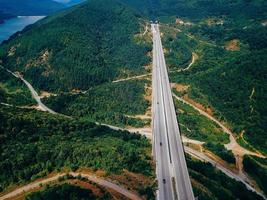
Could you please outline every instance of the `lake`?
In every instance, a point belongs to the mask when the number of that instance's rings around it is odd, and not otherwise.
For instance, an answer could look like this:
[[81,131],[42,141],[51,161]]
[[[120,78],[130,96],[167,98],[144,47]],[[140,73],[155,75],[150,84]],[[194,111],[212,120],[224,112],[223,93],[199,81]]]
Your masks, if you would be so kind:
[[4,20],[6,21],[2,24],[0,24],[0,43],[2,43],[2,41],[6,40],[12,35],[18,31],[20,31],[28,25],[32,24],[41,19],[45,17],[46,16],[17,16],[19,17],[8,19],[10,20]]

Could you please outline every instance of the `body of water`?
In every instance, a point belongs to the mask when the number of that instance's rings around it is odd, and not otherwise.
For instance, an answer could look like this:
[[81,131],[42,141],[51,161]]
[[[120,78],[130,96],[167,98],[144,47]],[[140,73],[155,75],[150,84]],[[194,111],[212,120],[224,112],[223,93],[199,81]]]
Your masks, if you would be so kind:
[[45,17],[46,16],[17,16],[19,17],[8,19],[10,20],[4,20],[6,21],[2,24],[0,24],[0,43],[1,43],[5,40],[6,40],[12,35],[18,31],[19,31],[23,30],[26,26],[32,24],[41,19]]

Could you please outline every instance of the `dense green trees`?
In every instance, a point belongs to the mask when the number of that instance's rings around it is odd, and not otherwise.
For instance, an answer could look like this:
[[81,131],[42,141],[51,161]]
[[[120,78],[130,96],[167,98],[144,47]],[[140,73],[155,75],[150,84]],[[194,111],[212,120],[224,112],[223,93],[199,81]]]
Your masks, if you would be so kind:
[[243,162],[244,168],[246,172],[256,180],[260,187],[264,192],[266,195],[267,193],[267,159],[260,158],[249,156],[245,156]]
[[28,89],[21,80],[17,79],[0,67],[0,103],[4,103],[14,105],[28,105],[35,102],[34,101],[33,99],[32,99],[30,91]]
[[35,192],[31,194],[26,197],[26,200],[48,200],[46,199],[53,200],[99,200],[103,199],[104,200],[111,199],[110,195],[104,198],[97,197],[93,194],[91,190],[87,189],[81,188],[78,186],[71,185],[64,183],[66,184],[56,186],[54,187],[49,187],[42,191]]
[[131,134],[121,131],[115,131],[105,127],[97,126],[87,121],[80,121],[68,119],[38,112],[1,106],[0,109],[1,152],[0,161],[0,171],[6,173],[1,173],[0,178],[0,182],[1,190],[5,189],[8,185],[28,181],[43,176],[52,171],[57,169],[59,170],[63,167],[68,167],[75,170],[79,167],[89,167],[95,169],[102,169],[109,173],[119,173],[124,169],[134,172],[141,173],[149,176],[153,174],[152,169],[150,164],[151,158],[149,151],[151,147],[148,141],[140,135]]
[[167,49],[167,53],[165,55],[166,61],[168,62],[168,66],[170,69],[185,68],[189,64],[192,59],[192,50],[189,48],[195,45],[193,41],[188,40],[184,34],[179,34],[179,37],[177,34],[177,37],[173,38],[172,33],[169,33],[168,29],[163,27],[162,31],[165,35],[165,37],[163,37],[164,48]]
[[[143,66],[147,64],[149,60],[146,54],[151,48],[145,44],[136,44],[134,41],[134,35],[138,32],[140,24],[137,14],[130,9],[116,1],[111,3],[107,0],[94,0],[45,19],[35,24],[30,26],[5,44],[0,47],[0,59],[3,60],[3,65],[14,70],[20,70],[30,82],[37,88],[53,91],[61,90],[66,91],[73,89],[87,89],[91,87],[102,83],[111,81],[116,77],[121,77],[133,74],[139,74],[145,71]],[[8,56],[8,52],[11,47],[15,47],[14,56]]]
[[205,163],[200,161],[196,161],[189,157],[187,157],[187,164],[189,169],[189,173],[191,178],[197,181],[196,188],[195,186],[194,193],[197,197],[198,195],[199,200],[212,200],[214,199],[223,200],[227,199],[228,200],[242,199],[247,200],[258,200],[263,198],[252,192],[247,190],[246,186],[239,182],[235,180],[228,177],[210,164]]
[[150,123],[150,121],[144,121],[129,117],[131,115],[144,114],[146,110],[150,103],[144,99],[144,95],[145,91],[144,86],[147,81],[140,81],[132,80],[134,81],[121,82],[110,84],[109,83],[94,87],[89,90],[84,94],[74,94],[72,95],[68,94],[64,94],[57,96],[44,99],[45,103],[57,112],[66,114],[66,115],[86,118],[95,121],[109,124],[113,124],[121,126],[135,126],[139,127]]
[[206,32],[205,27],[203,32],[202,26],[198,26],[198,37],[204,38],[209,41],[213,38],[216,43],[223,44],[230,39],[236,38],[240,40],[241,46],[239,51],[228,51],[219,46],[217,47],[210,46],[200,43],[196,48],[197,52],[201,57],[190,71],[183,73],[172,74],[171,81],[178,82],[183,82],[191,86],[189,89],[189,96],[194,99],[207,105],[215,108],[217,117],[228,122],[232,127],[234,132],[238,134],[245,130],[244,138],[251,144],[265,153],[267,148],[266,139],[267,136],[265,132],[267,121],[266,115],[267,107],[265,103],[267,91],[266,77],[267,71],[267,61],[266,57],[267,51],[265,42],[261,42],[261,35],[264,39],[267,31],[262,29],[262,25],[253,26],[255,34],[252,34],[252,28],[245,29],[238,34],[233,30],[229,30],[229,26],[234,28],[234,24],[228,25],[217,35],[211,36]]
[[216,15],[221,15],[235,17],[237,16],[242,17],[256,18],[257,17],[266,15],[267,5],[266,1],[251,0],[234,0],[236,1],[228,0],[181,0],[123,0],[123,1],[144,13],[149,16],[156,18],[156,17],[177,16],[190,18],[196,20],[209,16]]
[[235,164],[236,161],[234,156],[232,152],[233,151],[227,150],[224,146],[224,145],[217,143],[209,142],[205,144],[204,147],[213,152],[221,158],[229,163]]

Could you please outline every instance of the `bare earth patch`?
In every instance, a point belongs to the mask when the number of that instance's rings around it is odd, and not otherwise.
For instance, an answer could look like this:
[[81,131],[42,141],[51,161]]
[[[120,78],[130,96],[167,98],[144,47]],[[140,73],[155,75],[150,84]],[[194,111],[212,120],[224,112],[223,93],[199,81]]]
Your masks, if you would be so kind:
[[20,47],[20,44],[18,44],[13,46],[9,49],[8,54],[8,56],[13,56],[15,53],[17,48]]
[[174,87],[177,92],[182,92],[187,91],[190,86],[190,85],[179,84],[175,83],[171,83],[171,86],[173,89]]
[[224,24],[224,20],[216,18],[208,18],[206,21],[207,25],[210,26],[219,25],[223,25]]
[[119,185],[124,185],[128,190],[133,191],[138,191],[139,188],[143,188],[145,186],[151,185],[154,181],[154,179],[152,178],[147,177],[143,175],[130,172],[126,170],[124,170],[122,174],[118,175],[114,175],[116,174],[110,176],[111,180],[115,180],[118,181]]
[[212,116],[213,116],[214,111],[213,109],[209,107],[205,107],[205,106],[197,102],[192,99],[189,98],[188,95],[184,95],[183,98],[183,99],[192,104],[199,109],[207,113]]
[[41,98],[49,97],[53,96],[57,96],[58,95],[50,92],[45,91],[41,91],[40,95],[38,96]]
[[262,26],[267,26],[267,20],[262,22]]
[[240,49],[240,45],[239,47],[240,41],[237,39],[233,39],[233,40],[226,42],[225,48],[227,49],[225,50],[234,51],[239,51]]

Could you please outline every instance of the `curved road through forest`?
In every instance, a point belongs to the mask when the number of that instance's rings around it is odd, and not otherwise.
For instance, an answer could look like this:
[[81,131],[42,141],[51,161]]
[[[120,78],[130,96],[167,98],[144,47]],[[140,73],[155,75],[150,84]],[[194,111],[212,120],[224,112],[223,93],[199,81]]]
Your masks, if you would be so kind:
[[[258,192],[250,185],[245,181],[239,175],[235,174],[228,169],[218,163],[207,156],[203,153],[199,152],[188,147],[185,147],[185,151],[192,156],[202,161],[208,162],[210,163],[228,176],[235,179],[236,180],[241,182],[246,185],[247,188],[255,192],[261,196],[265,199],[267,198],[262,194]],[[15,77],[20,79],[23,81],[30,91],[34,99],[35,99],[42,111],[47,111],[53,114],[59,114],[52,110],[42,103],[38,94],[29,82],[27,81],[22,77],[17,74],[16,74],[0,65],[0,67]],[[193,105],[181,98],[173,94],[176,99],[191,106],[209,119],[213,121],[219,125],[224,131],[230,135],[231,142],[228,144],[233,144],[229,146],[232,147],[237,144],[234,137],[232,136],[232,132],[216,119],[205,112],[199,109]],[[21,189],[26,191],[26,190],[29,191],[28,187],[38,187],[40,182],[38,182],[37,186],[34,186],[35,182],[23,187],[25,189],[19,188],[5,195],[0,197],[0,200],[5,199],[4,197],[9,196],[10,195],[14,197],[14,193],[15,194],[21,193]],[[145,136],[149,139],[152,139],[152,134],[147,131],[142,131],[142,129],[138,130],[139,129],[135,129],[129,132],[136,132],[141,134]],[[152,74],[145,74],[139,76],[131,77],[114,81],[114,82],[129,81],[127,80],[142,78],[150,75]],[[114,126],[106,124],[100,124],[115,130],[124,130],[129,131],[129,130]],[[57,179],[60,175],[57,175],[57,177],[46,178],[44,183],[50,182]],[[251,152],[245,149],[245,153],[247,153],[251,155],[255,155],[257,153]],[[189,70],[192,65],[196,59],[192,59],[193,63],[192,62],[190,63],[190,67],[188,66],[185,70]],[[62,176],[65,174],[61,174]],[[101,123],[96,123],[99,124]],[[184,142],[184,137],[183,140]]]
[[[128,190],[121,186],[115,184],[111,182],[100,178],[90,174],[80,173],[70,172],[68,174],[73,176],[76,177],[80,176],[85,178],[102,186],[113,190],[123,195],[129,199],[134,200],[143,200],[138,195]],[[62,174],[57,174],[54,176],[30,183],[26,185],[16,189],[2,196],[0,196],[0,200],[3,200],[13,198],[21,194],[40,188],[40,184],[44,185],[58,180],[58,178],[65,176],[67,173],[60,173]]]
[[40,110],[48,112],[52,114],[57,114],[56,112],[52,110],[42,103],[42,102],[37,92],[36,91],[29,82],[24,79],[21,75],[13,72],[8,69],[3,67],[3,66],[0,65],[0,67],[4,70],[5,70],[12,75],[17,78],[22,80],[26,86],[27,86],[31,93],[33,98],[35,99],[38,105],[38,107]]

